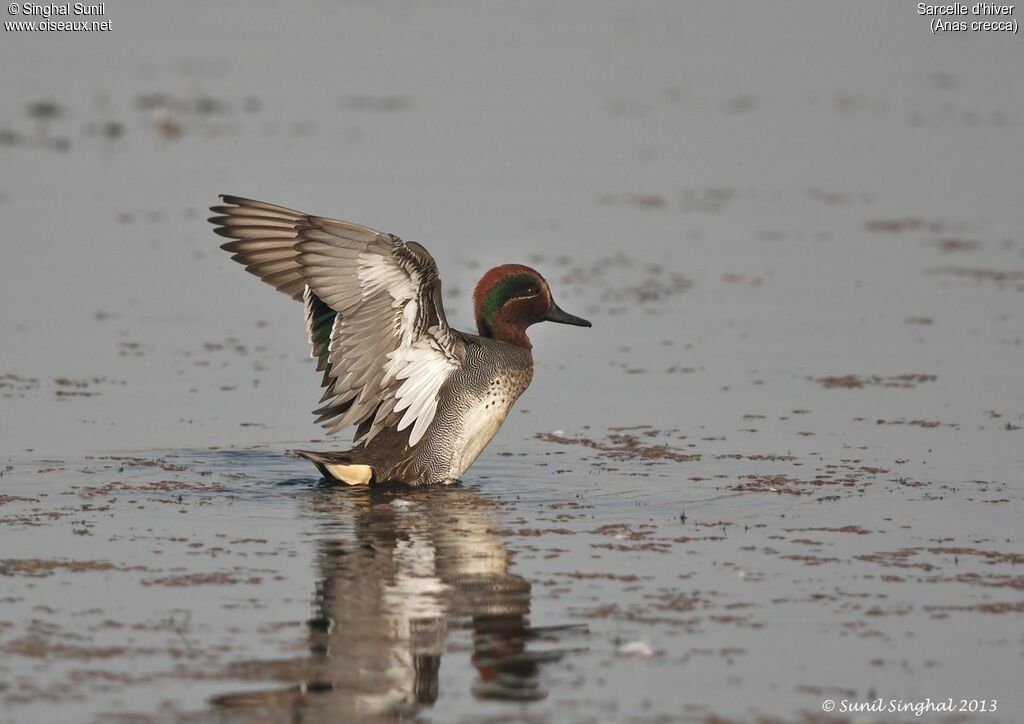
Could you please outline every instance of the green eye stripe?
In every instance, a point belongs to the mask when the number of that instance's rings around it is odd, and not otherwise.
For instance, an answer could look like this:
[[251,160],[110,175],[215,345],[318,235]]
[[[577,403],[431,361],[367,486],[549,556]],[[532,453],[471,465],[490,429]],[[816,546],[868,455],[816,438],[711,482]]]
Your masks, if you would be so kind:
[[495,317],[499,309],[510,299],[514,297],[537,293],[538,287],[536,280],[531,277],[523,275],[519,275],[506,278],[496,283],[486,295],[483,306],[484,318],[487,324],[493,326]]

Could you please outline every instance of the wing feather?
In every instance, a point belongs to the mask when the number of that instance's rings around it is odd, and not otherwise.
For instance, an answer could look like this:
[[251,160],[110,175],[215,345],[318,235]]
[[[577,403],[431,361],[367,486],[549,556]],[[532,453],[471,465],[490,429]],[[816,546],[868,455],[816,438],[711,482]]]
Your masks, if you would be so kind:
[[441,301],[439,276],[433,259],[423,246],[358,224],[304,214],[279,206],[233,196],[223,196],[225,204],[211,207],[216,233],[231,240],[222,245],[245,269],[305,304],[311,352],[323,374],[323,402],[314,412],[318,421],[333,432],[357,424],[357,437],[369,441],[384,428],[410,429],[409,444],[414,446],[424,435],[435,417],[441,388],[464,361],[465,348],[448,326]]

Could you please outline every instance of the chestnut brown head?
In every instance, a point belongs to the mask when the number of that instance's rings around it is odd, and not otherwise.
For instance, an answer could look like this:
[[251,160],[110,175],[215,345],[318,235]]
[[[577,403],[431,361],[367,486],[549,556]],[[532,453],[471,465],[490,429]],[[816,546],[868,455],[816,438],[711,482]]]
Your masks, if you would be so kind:
[[553,300],[549,286],[539,272],[527,266],[515,264],[507,264],[490,269],[478,283],[474,292],[475,318],[480,335],[527,348],[532,347],[525,332],[530,325],[543,321],[548,321],[586,327],[592,326],[589,321],[564,312]]

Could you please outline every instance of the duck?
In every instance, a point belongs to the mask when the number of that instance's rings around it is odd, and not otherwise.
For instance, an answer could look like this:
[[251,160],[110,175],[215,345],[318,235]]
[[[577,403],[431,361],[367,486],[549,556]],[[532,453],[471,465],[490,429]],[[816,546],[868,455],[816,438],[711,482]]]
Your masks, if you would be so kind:
[[438,265],[423,245],[355,223],[307,214],[277,205],[231,195],[222,195],[223,204],[210,207],[215,233],[230,240],[220,246],[252,274],[304,305],[307,335],[324,394],[312,414],[332,434],[354,426],[353,448],[342,452],[292,451],[313,463],[326,481],[354,485],[451,483],[460,480],[495,435],[514,404],[532,381],[534,364],[527,328],[542,321],[591,328],[591,322],[563,311],[554,301],[549,284],[537,270],[522,264],[503,264],[486,271],[472,293],[477,334],[452,329],[445,318]]

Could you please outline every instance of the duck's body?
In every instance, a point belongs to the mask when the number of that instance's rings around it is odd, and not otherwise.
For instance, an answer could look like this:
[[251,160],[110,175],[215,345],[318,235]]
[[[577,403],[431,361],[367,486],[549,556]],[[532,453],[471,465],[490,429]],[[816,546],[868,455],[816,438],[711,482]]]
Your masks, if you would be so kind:
[[474,295],[479,336],[450,329],[441,304],[440,281],[434,261],[423,246],[352,223],[312,216],[265,203],[225,196],[228,206],[215,206],[217,233],[235,240],[223,245],[249,271],[305,304],[309,338],[325,389],[317,420],[333,431],[355,425],[357,446],[346,452],[295,451],[314,462],[325,477],[350,484],[393,482],[416,484],[455,481],[463,475],[496,433],[514,402],[530,384],[533,372],[532,349],[524,329],[542,319],[590,327],[590,323],[561,311],[553,302],[545,280],[534,270],[516,264],[497,267],[483,277]]
[[421,440],[413,447],[408,446],[409,432],[399,432],[393,427],[384,429],[370,441],[350,451],[322,453],[298,450],[294,452],[314,462],[325,477],[361,485],[361,478],[370,475],[368,482],[396,481],[412,484],[455,481],[461,478],[497,432],[514,403],[531,382],[533,371],[532,351],[475,335],[456,333],[465,348],[466,362],[462,369],[455,371],[440,391],[438,408],[434,420]]

